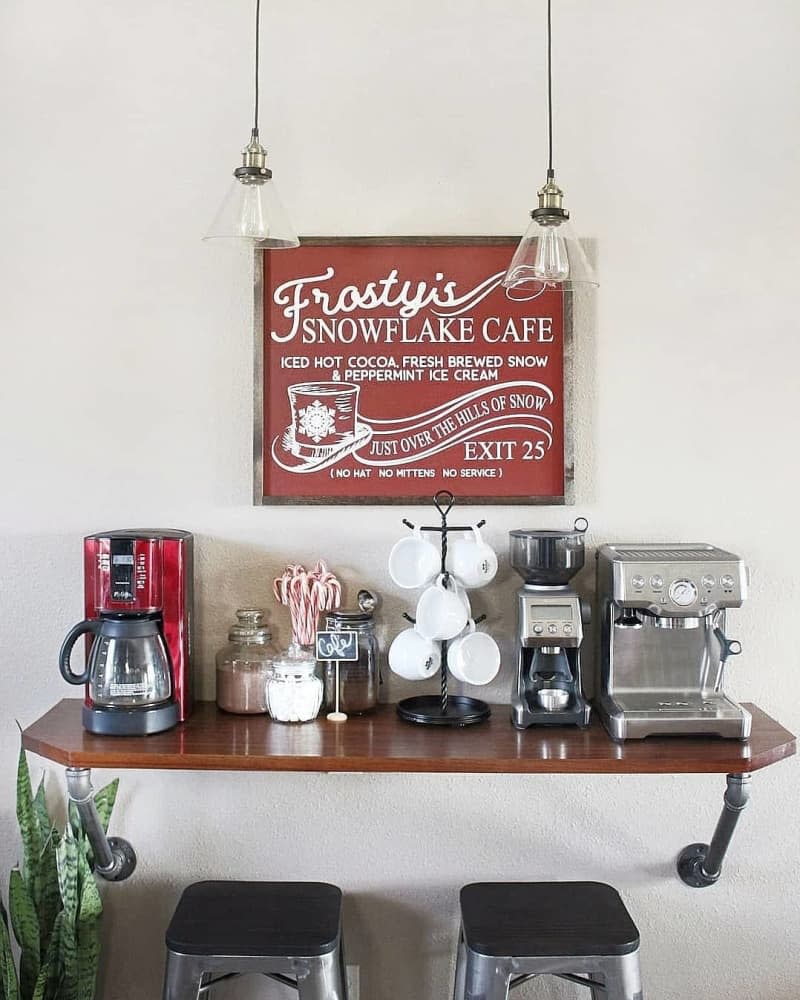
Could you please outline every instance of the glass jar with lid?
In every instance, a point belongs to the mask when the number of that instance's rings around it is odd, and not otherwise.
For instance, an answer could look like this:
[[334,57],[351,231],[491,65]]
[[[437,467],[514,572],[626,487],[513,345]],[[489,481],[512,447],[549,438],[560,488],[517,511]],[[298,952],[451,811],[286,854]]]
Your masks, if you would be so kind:
[[[330,611],[323,616],[322,629],[331,632],[355,632],[357,641],[356,660],[338,660],[339,688],[338,710],[348,715],[358,715],[372,711],[377,705],[381,679],[379,665],[379,645],[374,630],[374,622],[371,608],[367,605],[366,609]],[[325,699],[328,709],[336,707],[336,660],[322,660],[325,689]]]
[[316,718],[322,704],[323,696],[323,683],[316,673],[316,661],[305,648],[293,643],[285,653],[280,655],[273,663],[273,669],[267,685],[267,707],[272,718],[278,722],[297,723],[308,722]]
[[259,609],[241,609],[236,612],[237,622],[231,626],[228,635],[230,643],[219,651],[216,658],[216,698],[218,706],[225,711],[240,714],[262,714],[267,712],[266,688],[276,653],[271,641],[271,634],[263,611]]

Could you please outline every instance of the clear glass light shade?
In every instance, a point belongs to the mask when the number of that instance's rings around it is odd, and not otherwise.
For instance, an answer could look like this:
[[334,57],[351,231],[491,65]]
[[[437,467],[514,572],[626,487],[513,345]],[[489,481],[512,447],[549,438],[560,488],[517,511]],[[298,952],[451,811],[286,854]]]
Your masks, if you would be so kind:
[[299,239],[294,230],[278,194],[274,181],[270,179],[255,179],[247,177],[242,180],[235,178],[232,186],[204,239],[237,239],[265,249],[295,248],[299,246]]
[[566,219],[562,220],[547,217],[543,219],[533,219],[516,250],[502,283],[505,288],[537,289],[552,286],[568,289],[577,286],[595,286],[599,284],[583,248]]

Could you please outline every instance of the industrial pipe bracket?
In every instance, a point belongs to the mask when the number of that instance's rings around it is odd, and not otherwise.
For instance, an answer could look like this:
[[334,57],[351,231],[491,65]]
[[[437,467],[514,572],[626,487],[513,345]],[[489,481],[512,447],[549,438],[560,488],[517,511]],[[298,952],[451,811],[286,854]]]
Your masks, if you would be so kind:
[[684,848],[677,860],[677,871],[683,882],[691,887],[701,888],[713,885],[719,880],[724,859],[741,814],[749,803],[751,774],[728,774],[722,811],[710,843],[693,843]]
[[91,771],[87,768],[71,768],[66,768],[66,783],[69,800],[76,805],[84,830],[93,850],[96,872],[108,881],[122,881],[128,878],[135,869],[137,860],[135,852],[131,844],[122,838],[115,837],[107,838],[94,801],[94,790],[91,783]]

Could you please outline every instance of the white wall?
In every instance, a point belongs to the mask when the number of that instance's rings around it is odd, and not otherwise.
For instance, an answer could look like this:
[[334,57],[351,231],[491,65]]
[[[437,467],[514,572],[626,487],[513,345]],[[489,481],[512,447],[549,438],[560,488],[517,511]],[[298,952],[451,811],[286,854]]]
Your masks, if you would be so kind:
[[[18,855],[12,796],[18,719],[26,725],[67,693],[54,662],[61,637],[81,613],[81,537],[86,532],[133,523],[182,526],[197,533],[201,684],[213,696],[213,656],[235,607],[270,602],[268,581],[288,561],[325,555],[350,585],[371,584],[386,593],[386,630],[398,629],[402,602],[383,569],[403,509],[368,509],[258,509],[251,507],[251,296],[248,257],[198,241],[223,194],[249,128],[251,2],[60,2],[7,0],[0,11],[2,332],[0,610],[0,874]],[[800,8],[791,0],[673,0],[669,4],[556,0],[556,160],[577,230],[597,240],[601,281],[595,320],[584,314],[578,327],[577,510],[590,518],[592,540],[660,538],[711,541],[744,554],[753,571],[752,597],[732,622],[747,651],[732,668],[732,690],[798,729],[796,496],[798,322],[796,318]],[[125,773],[113,829],[134,841],[141,867],[128,884],[108,887],[107,1000],[158,996],[163,929],[182,885],[201,877],[321,878],[337,882],[348,892],[347,933],[367,1000],[418,1000],[448,995],[459,885],[474,879],[600,878],[620,887],[641,929],[647,994],[661,999],[796,998],[798,915],[797,765],[793,760],[759,774],[721,884],[702,892],[686,889],[673,874],[674,855],[685,843],[710,836],[721,802],[722,777],[570,777]],[[263,129],[280,189],[302,235],[520,233],[544,167],[543,2],[466,0],[274,0],[264,6]],[[490,508],[489,540],[503,550],[509,528],[570,524],[573,510]],[[491,594],[491,629],[501,637],[512,629],[514,579],[508,568]],[[495,696],[505,700],[512,675],[507,661]],[[547,996],[544,984],[531,984],[521,996]],[[286,619],[273,612],[280,639],[287,639]]]

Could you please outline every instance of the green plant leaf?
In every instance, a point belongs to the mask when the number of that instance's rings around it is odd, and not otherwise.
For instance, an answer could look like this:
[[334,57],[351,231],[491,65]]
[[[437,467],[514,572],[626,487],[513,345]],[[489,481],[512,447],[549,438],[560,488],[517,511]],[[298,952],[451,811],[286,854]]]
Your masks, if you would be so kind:
[[0,899],[0,996],[5,1000],[20,1000],[19,985],[11,947],[7,916],[4,906]]
[[109,823],[116,799],[120,780],[116,778],[97,792],[94,798],[94,802],[102,824],[104,832],[108,832]]
[[89,922],[100,917],[103,909],[102,902],[95,876],[85,856],[79,853],[79,893],[78,922]]
[[37,979],[31,1000],[58,1000],[61,975],[60,964],[60,942],[63,917],[59,912],[53,925],[52,932],[44,960]]
[[77,993],[79,1000],[94,1000],[95,995],[100,951],[100,922],[98,918],[92,918],[78,923],[78,976]]
[[44,844],[48,838],[53,825],[48,812],[45,794],[45,780],[43,775],[42,777],[33,800],[34,811],[37,818],[41,843]]
[[79,975],[77,937],[77,921],[79,900],[78,891],[78,867],[79,850],[77,842],[68,824],[57,851],[58,874],[61,897],[63,906],[60,939],[60,953],[63,975],[62,985],[59,994],[59,1000],[78,1000],[78,981]]
[[100,951],[99,926],[103,907],[95,875],[86,856],[78,851],[78,868],[79,902],[77,924],[78,972],[78,992],[79,1000],[94,1000]]
[[62,906],[57,868],[57,849],[60,839],[57,830],[53,827],[43,845],[40,861],[40,876],[41,888],[38,915],[40,938],[40,955],[44,954],[48,945],[56,917]]
[[23,847],[23,857],[22,872],[31,889],[35,906],[39,905],[38,880],[38,866],[42,845],[42,841],[39,830],[39,823],[34,806],[30,777],[25,750],[20,748],[17,777],[17,815]]
[[19,870],[15,868],[11,873],[9,887],[9,909],[14,933],[21,950],[19,977],[22,996],[28,998],[32,993],[39,974],[40,958],[40,933],[39,922],[35,907],[27,886]]
[[73,833],[77,837],[82,832],[82,825],[76,804],[71,800],[68,801],[68,812],[69,824]]

